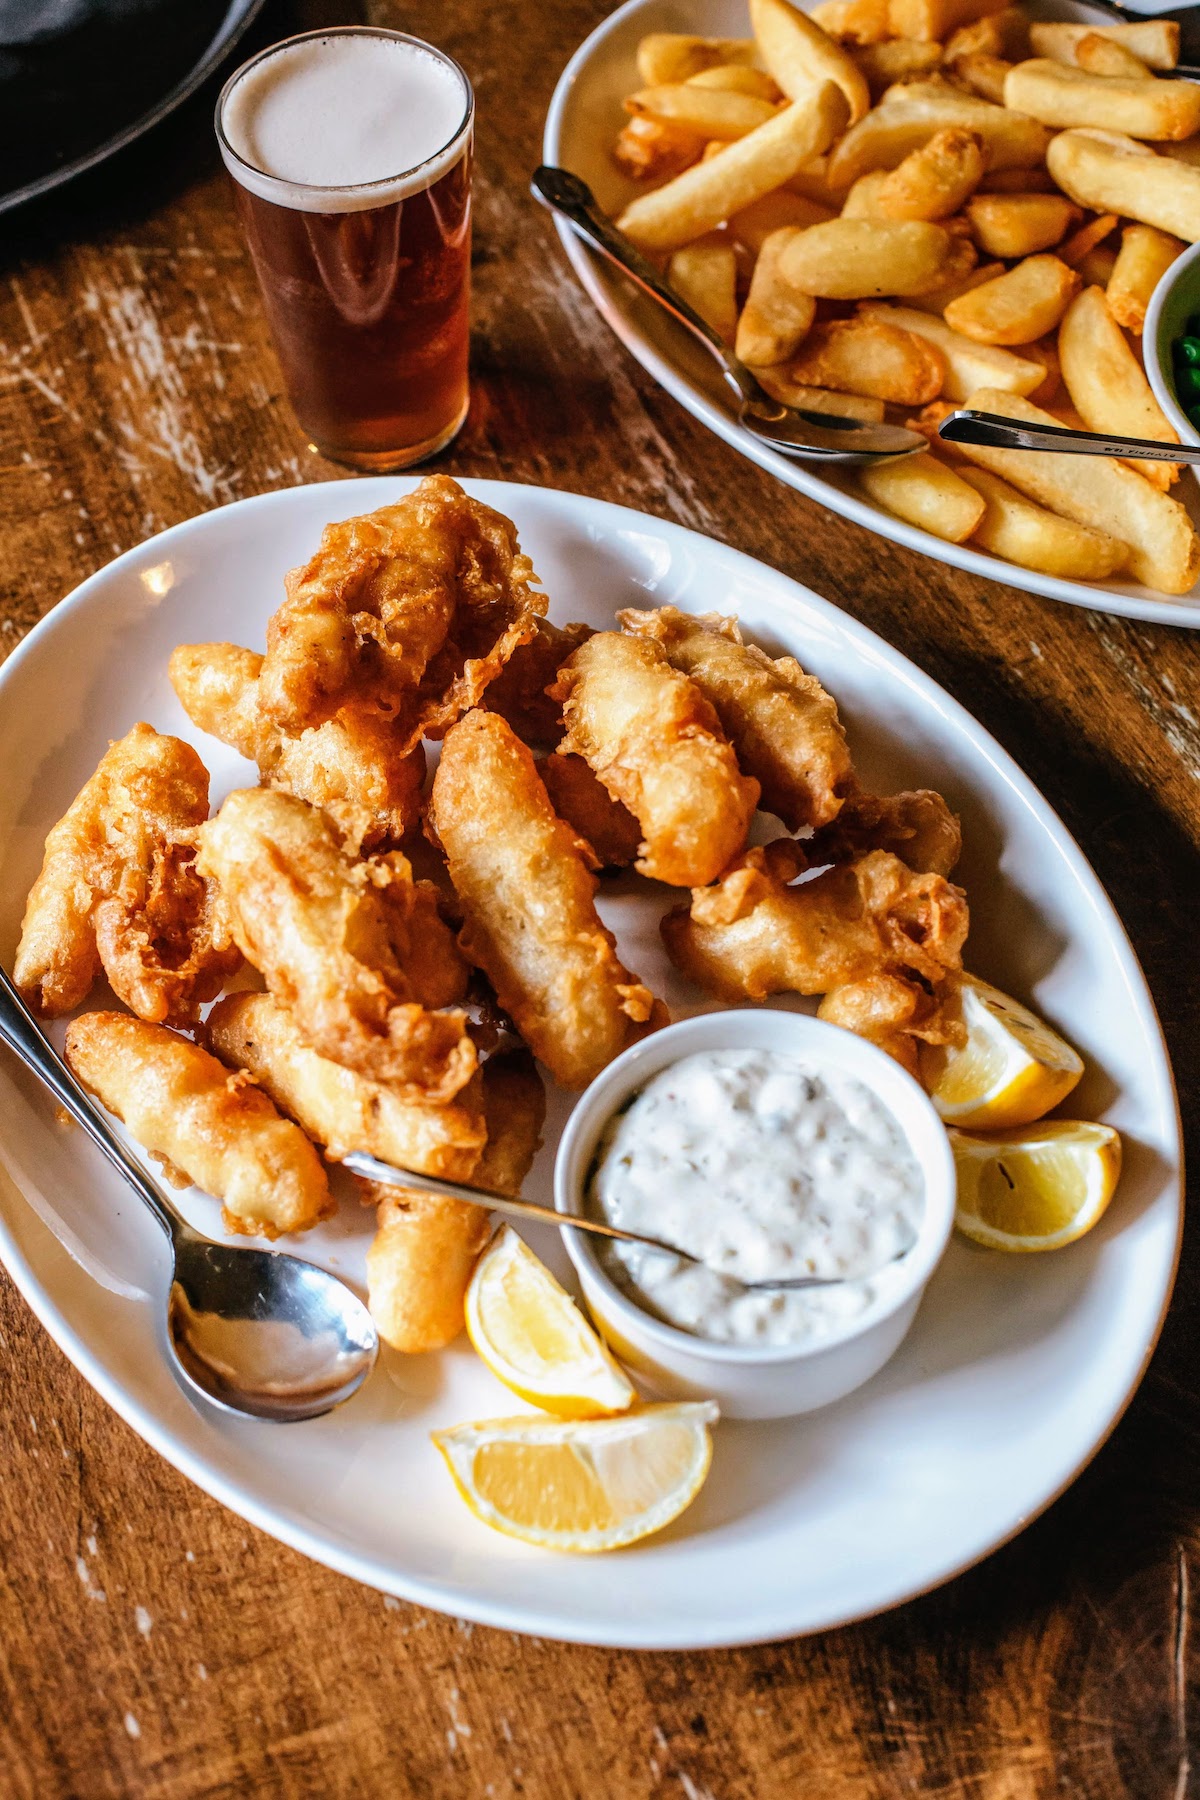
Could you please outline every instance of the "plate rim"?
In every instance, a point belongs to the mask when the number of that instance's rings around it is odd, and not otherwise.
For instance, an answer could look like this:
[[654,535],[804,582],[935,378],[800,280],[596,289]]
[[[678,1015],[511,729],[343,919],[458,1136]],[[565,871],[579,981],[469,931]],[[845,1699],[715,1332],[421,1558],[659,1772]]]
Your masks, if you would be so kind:
[[[406,1574],[402,1579],[372,1556],[345,1549],[320,1528],[304,1525],[225,1474],[111,1376],[41,1283],[0,1208],[0,1260],[37,1319],[82,1376],[138,1436],[205,1492],[270,1537],[371,1589],[497,1629],[605,1648],[666,1651],[719,1649],[787,1640],[873,1618],[943,1586],[1013,1540],[1068,1489],[1113,1435],[1146,1374],[1170,1306],[1181,1253],[1184,1198],[1183,1140],[1178,1093],[1167,1043],[1148,983],[1124,924],[1082,849],[1050,803],[1007,750],[954,696],[877,632],[765,560],[721,542],[722,552],[783,582],[861,652],[879,654],[961,730],[965,726],[1000,778],[1034,812],[1107,924],[1119,971],[1158,1057],[1174,1156],[1166,1182],[1175,1199],[1173,1252],[1156,1318],[1125,1391],[1118,1398],[1102,1431],[1064,1478],[1025,1507],[1009,1529],[942,1567],[928,1580],[895,1583],[877,1604],[798,1625],[780,1616],[739,1631],[685,1622],[674,1630],[630,1620],[624,1630],[604,1630],[498,1600],[461,1594],[448,1583]],[[153,550],[157,557],[218,516],[251,510],[286,510],[301,495],[345,496],[349,510],[364,487],[409,490],[418,477],[361,477],[269,490],[193,516],[143,540],[86,577],[39,621],[0,667],[0,700],[25,659],[122,570]],[[541,484],[466,477],[463,485],[497,504],[508,490],[523,490],[569,510],[579,505],[631,522],[650,521],[669,535],[709,543],[704,533],[646,511]],[[17,1182],[6,1173],[3,1182],[25,1200]]]
[[[611,299],[599,275],[607,266],[557,214],[553,223],[569,265],[588,299],[622,346],[686,412],[740,454],[782,482],[883,539],[970,574],[1091,612],[1184,629],[1200,629],[1200,583],[1190,595],[1153,597],[1114,593],[1104,586],[1042,575],[981,551],[941,540],[828,481],[801,462],[793,463],[739,427],[734,417],[698,391]],[[562,127],[575,85],[611,35],[617,34],[629,19],[657,4],[657,0],[625,0],[578,45],[558,79],[547,112],[542,139],[542,161],[556,166],[562,163]]]

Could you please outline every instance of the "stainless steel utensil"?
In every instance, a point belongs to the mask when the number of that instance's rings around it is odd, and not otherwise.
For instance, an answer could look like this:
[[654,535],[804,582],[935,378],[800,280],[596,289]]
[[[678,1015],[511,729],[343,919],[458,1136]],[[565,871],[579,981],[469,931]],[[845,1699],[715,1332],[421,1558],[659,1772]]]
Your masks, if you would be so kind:
[[166,1335],[174,1369],[183,1384],[225,1410],[281,1422],[315,1418],[344,1402],[361,1386],[376,1360],[379,1339],[366,1305],[336,1276],[287,1254],[206,1240],[183,1221],[46,1040],[6,973],[0,968],[0,1038],[45,1085],[148,1207],[172,1244],[173,1269],[166,1310]]
[[631,278],[689,330],[715,359],[739,403],[738,419],[743,428],[777,450],[798,460],[854,465],[917,452],[927,448],[924,438],[902,427],[872,424],[835,415],[790,408],[773,399],[748,367],[737,358],[717,332],[668,284],[654,265],[624,236],[600,209],[587,183],[565,169],[542,165],[532,177],[532,192],[543,204],[567,220],[584,239]]
[[[705,1267],[703,1259],[671,1243],[623,1229],[585,1216],[563,1213],[549,1207],[493,1192],[399,1169],[366,1154],[355,1152],[343,1158],[343,1166],[353,1173],[384,1184],[455,1199],[509,1216],[548,1225],[563,1230],[575,1229],[597,1236],[633,1243],[652,1250],[663,1252]],[[849,1281],[867,1279],[878,1269],[839,1277],[808,1276],[747,1282],[722,1270],[713,1271],[749,1291],[793,1291],[842,1285]]]
[[939,428],[938,435],[947,441],[1001,448],[1073,453],[1087,455],[1200,464],[1200,446],[1189,445],[1087,432],[1062,426],[1029,425],[1006,417],[972,409],[959,409],[948,415]]

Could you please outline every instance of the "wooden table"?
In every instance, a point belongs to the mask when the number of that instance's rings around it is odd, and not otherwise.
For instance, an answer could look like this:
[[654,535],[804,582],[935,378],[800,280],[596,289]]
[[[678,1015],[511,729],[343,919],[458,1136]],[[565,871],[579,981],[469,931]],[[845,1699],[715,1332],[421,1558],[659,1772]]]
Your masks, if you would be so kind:
[[[1180,1800],[1200,1784],[1200,1725],[1190,1592],[1200,1553],[1200,1445],[1194,1339],[1200,1283],[1191,1245],[1164,1338],[1143,1388],[1108,1447],[1051,1512],[973,1573],[885,1618],[809,1640],[724,1654],[628,1654],[559,1646],[455,1622],[361,1589],[253,1531],[174,1473],[95,1397],[0,1277],[0,1797],[489,1796],[864,1800],[910,1794],[953,1800],[1027,1800],[1039,1796]],[[372,16],[433,38],[461,60],[477,84],[480,116],[473,407],[445,466],[453,474],[545,483],[642,508],[710,533],[793,574],[881,632],[971,708],[1041,785],[1091,856],[1130,930],[1161,1009],[1186,1107],[1200,1080],[1197,844],[1200,840],[1200,638],[1058,606],[909,555],[786,490],[693,424],[624,354],[572,283],[546,217],[525,196],[551,88],[570,51],[607,10],[603,0],[382,0]],[[125,157],[48,204],[5,219],[0,288],[0,488],[4,533],[0,638],[5,652],[80,578],[147,535],[224,501],[341,473],[309,451],[290,417],[211,134],[209,93]],[[268,7],[256,41],[356,14],[322,0]]]

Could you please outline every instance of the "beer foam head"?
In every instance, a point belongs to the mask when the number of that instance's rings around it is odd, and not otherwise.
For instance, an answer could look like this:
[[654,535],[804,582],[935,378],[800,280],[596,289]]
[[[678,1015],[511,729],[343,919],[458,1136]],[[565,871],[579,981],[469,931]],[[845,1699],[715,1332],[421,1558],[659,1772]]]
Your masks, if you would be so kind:
[[298,210],[323,212],[361,210],[386,204],[432,185],[461,155],[470,112],[470,91],[464,76],[450,60],[410,38],[367,28],[307,34],[267,50],[228,82],[218,109],[222,154],[235,179],[261,197]]

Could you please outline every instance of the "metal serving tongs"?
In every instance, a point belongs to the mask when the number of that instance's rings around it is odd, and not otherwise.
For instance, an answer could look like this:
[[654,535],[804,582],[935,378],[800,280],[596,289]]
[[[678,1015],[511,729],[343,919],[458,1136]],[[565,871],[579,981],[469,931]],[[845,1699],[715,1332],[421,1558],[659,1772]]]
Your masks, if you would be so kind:
[[[343,1157],[343,1166],[356,1175],[384,1184],[462,1201],[509,1216],[548,1225],[561,1231],[570,1229],[635,1244],[708,1268],[703,1259],[675,1245],[584,1216],[559,1212],[553,1208],[498,1193],[396,1168],[364,1153],[354,1152]],[[870,1278],[881,1271],[873,1269],[837,1277],[806,1276],[787,1279],[779,1278],[760,1281],[744,1281],[722,1269],[713,1271],[749,1291],[793,1291],[830,1287]]]
[[1004,416],[971,409],[953,411],[939,426],[938,435],[947,441],[1007,449],[1030,450],[1195,464],[1200,466],[1200,446],[1087,432],[1063,426],[1029,425]]
[[654,265],[616,227],[601,210],[586,182],[565,169],[542,165],[532,177],[532,192],[543,204],[568,221],[579,235],[621,270],[687,328],[715,358],[739,402],[738,421],[744,429],[773,448],[797,460],[854,465],[910,454],[928,448],[923,437],[905,428],[788,407],[771,397],[749,368],[738,359],[717,332],[669,285]]

